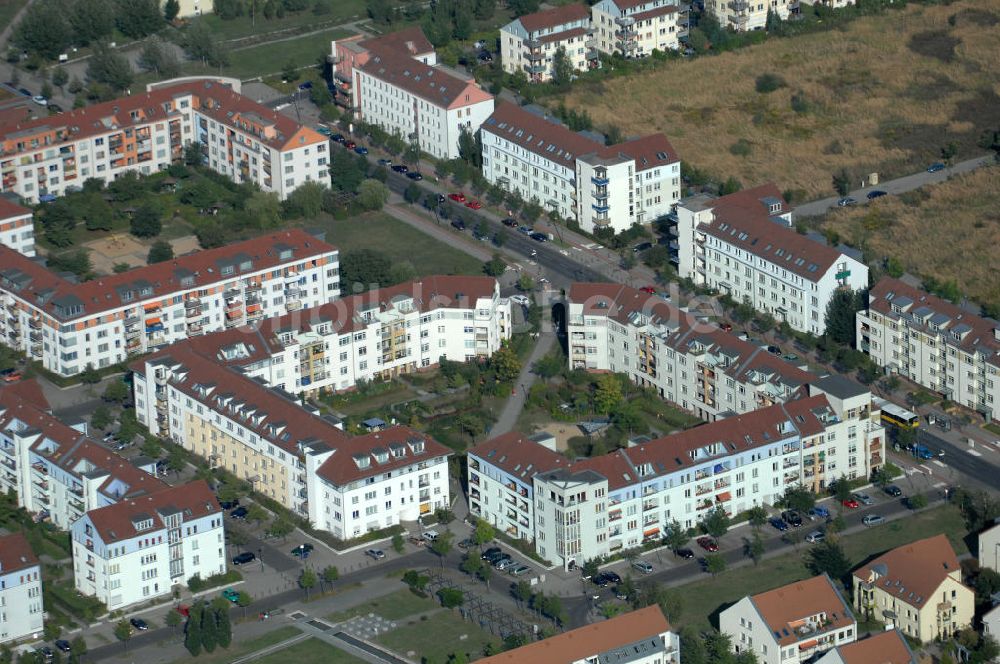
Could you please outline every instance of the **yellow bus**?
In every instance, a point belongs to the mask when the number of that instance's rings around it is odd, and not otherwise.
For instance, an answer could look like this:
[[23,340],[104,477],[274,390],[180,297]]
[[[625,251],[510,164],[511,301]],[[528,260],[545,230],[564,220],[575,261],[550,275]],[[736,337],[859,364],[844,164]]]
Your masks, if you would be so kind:
[[920,421],[919,416],[914,413],[894,404],[886,402],[881,405],[881,418],[884,423],[902,429],[915,429],[919,427]]

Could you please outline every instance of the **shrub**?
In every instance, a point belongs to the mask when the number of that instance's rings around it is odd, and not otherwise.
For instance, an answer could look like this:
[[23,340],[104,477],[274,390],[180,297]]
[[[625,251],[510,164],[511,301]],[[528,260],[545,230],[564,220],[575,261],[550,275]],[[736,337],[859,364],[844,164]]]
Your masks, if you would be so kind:
[[752,144],[747,139],[741,138],[738,141],[730,146],[729,150],[733,155],[741,157],[746,157],[750,155],[752,151]]
[[757,77],[755,85],[756,92],[763,94],[768,94],[786,86],[787,84],[781,76],[771,73],[766,73]]

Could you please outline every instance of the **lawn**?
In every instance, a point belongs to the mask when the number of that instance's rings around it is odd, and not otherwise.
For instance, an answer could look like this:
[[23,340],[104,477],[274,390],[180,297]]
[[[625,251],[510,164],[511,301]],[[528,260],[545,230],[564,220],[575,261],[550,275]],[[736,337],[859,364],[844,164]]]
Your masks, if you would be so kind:
[[438,603],[432,599],[419,597],[408,589],[408,587],[344,611],[341,611],[327,615],[325,619],[334,622],[343,622],[354,616],[363,615],[374,613],[388,620],[398,620],[421,613],[435,610],[439,607]]
[[[995,63],[1000,61],[1000,41],[996,37],[1000,0],[962,0],[938,5],[917,4],[847,23],[843,28],[788,38],[771,38],[763,44],[713,56],[668,61],[648,72],[622,78],[582,80],[569,94],[552,100],[587,111],[598,126],[618,125],[626,136],[661,131],[669,138],[683,160],[720,178],[734,176],[747,185],[775,181],[781,189],[802,189],[809,197],[832,196],[831,175],[845,167],[856,181],[864,174],[878,172],[884,177],[915,171],[940,158],[940,148],[953,141],[962,156],[983,152],[975,146],[984,129],[1000,126],[1000,104],[995,87]],[[786,85],[770,93],[757,93],[756,78],[767,73],[779,75]],[[797,111],[792,109],[792,96],[797,96]]]
[[5,26],[10,25],[14,17],[21,8],[27,4],[27,0],[0,0],[0,26]]
[[310,227],[318,227],[326,230],[326,240],[339,248],[342,252],[363,248],[378,250],[396,262],[410,262],[419,276],[440,274],[482,275],[482,262],[461,251],[439,241],[384,213],[371,213],[347,219],[334,219],[328,216],[310,222]]
[[[457,612],[443,609],[424,620],[415,620],[388,632],[377,639],[379,643],[413,660],[437,661],[442,662],[447,660],[449,655],[460,650],[471,657],[479,657],[487,643],[493,642],[495,644],[498,640],[475,624],[463,621]],[[409,655],[411,651],[416,655]]]
[[[304,67],[316,64],[317,60],[323,60],[330,52],[330,44],[332,40],[341,38],[352,33],[338,28],[330,28],[319,32],[299,37],[288,37],[283,40],[244,48],[234,48],[229,55],[230,65],[221,69],[221,74],[243,79],[267,76],[280,73],[288,63],[292,63],[297,67]],[[219,74],[220,70],[213,67],[206,67],[199,62],[185,61],[183,70],[188,74],[200,74],[204,73]]]
[[[300,630],[291,626],[286,626],[264,634],[256,638],[245,641],[236,641],[227,649],[217,648],[212,654],[202,653],[198,658],[199,664],[223,664],[253,652],[276,644],[300,634]],[[177,661],[174,664],[188,664],[191,660],[189,656]]]
[[232,20],[223,20],[214,14],[206,14],[200,19],[207,23],[213,35],[223,40],[234,40],[246,38],[256,40],[279,37],[283,34],[293,34],[312,31],[324,27],[338,25],[355,19],[365,17],[365,0],[337,0],[332,3],[333,11],[329,14],[317,16],[310,11],[291,13],[282,18],[265,19],[259,15],[254,22],[248,14]]
[[364,661],[318,639],[313,638],[308,640],[298,643],[280,651],[257,660],[258,664],[285,664],[291,660],[299,664],[364,664]]
[[[701,628],[708,626],[710,620],[717,624],[717,612],[747,595],[754,594],[809,577],[810,573],[802,562],[808,545],[801,544],[797,552],[765,560],[753,568],[746,566],[724,572],[714,577],[680,586],[683,602],[683,612],[678,622]],[[948,505],[916,514],[883,526],[848,535],[841,539],[844,551],[853,564],[857,565],[896,546],[941,533],[946,534],[960,557],[969,550],[963,538],[966,534],[961,516],[955,507]]]
[[818,221],[819,227],[826,232],[835,232],[855,246],[864,247],[871,260],[880,261],[885,255],[897,259],[905,270],[924,277],[930,276],[942,281],[954,281],[962,293],[978,303],[1000,308],[1000,282],[995,271],[1000,259],[1000,168],[987,168],[949,178],[947,182],[896,197],[886,197],[870,207],[840,208]]

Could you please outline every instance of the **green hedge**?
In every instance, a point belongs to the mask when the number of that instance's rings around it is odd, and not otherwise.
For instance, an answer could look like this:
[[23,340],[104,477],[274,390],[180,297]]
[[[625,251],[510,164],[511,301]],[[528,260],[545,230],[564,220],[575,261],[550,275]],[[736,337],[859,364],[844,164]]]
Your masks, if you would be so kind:
[[238,582],[243,579],[242,574],[236,570],[229,570],[227,572],[213,575],[203,579],[197,574],[188,579],[187,584],[190,591],[194,593],[213,588]]
[[107,612],[104,604],[95,598],[81,595],[71,586],[66,583],[43,584],[43,591],[54,605],[86,622],[92,622],[99,616]]

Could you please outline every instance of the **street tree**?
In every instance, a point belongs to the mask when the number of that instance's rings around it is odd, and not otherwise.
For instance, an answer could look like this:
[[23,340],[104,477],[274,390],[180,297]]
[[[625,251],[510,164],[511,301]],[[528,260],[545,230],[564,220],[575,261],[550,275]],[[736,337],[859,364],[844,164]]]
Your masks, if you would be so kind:
[[164,17],[167,22],[171,22],[178,16],[180,9],[179,0],[166,0],[163,7]]
[[852,180],[850,174],[844,169],[842,169],[832,176],[832,184],[833,188],[837,194],[843,197],[848,195],[850,193],[852,185]]
[[715,553],[710,553],[705,556],[705,563],[706,569],[713,577],[726,570],[727,565],[725,559],[721,554]]
[[200,602],[194,604],[190,607],[185,629],[185,637],[184,644],[186,648],[192,656],[198,656],[202,649],[202,641],[201,626],[203,606]]
[[239,591],[239,594],[237,598],[237,604],[243,611],[243,617],[246,618],[247,608],[251,604],[253,600],[251,595],[244,591]]
[[393,534],[391,541],[391,545],[394,551],[398,554],[402,554],[405,548],[405,541],[401,533],[397,532]]
[[720,506],[709,511],[702,521],[701,525],[705,532],[713,537],[718,538],[725,534],[728,529],[730,521],[724,508]]
[[107,402],[117,403],[120,404],[128,398],[129,394],[128,386],[121,380],[115,380],[108,383],[102,395],[102,399]]
[[490,359],[490,365],[496,372],[497,380],[503,383],[512,383],[519,377],[521,369],[521,364],[519,359],[510,345],[505,343],[493,355]]
[[210,653],[214,651],[218,644],[218,629],[216,611],[214,607],[204,603],[201,613],[201,645],[205,652]]
[[816,575],[827,573],[832,579],[839,580],[845,579],[852,569],[852,563],[845,553],[839,542],[825,540],[812,548],[808,553],[806,563],[809,570]]
[[283,541],[287,539],[287,536],[295,531],[295,525],[288,519],[280,515],[271,525],[269,529],[270,534],[275,537],[281,537]]
[[70,660],[72,664],[78,664],[86,654],[88,650],[86,642],[82,636],[76,636],[70,643]]
[[679,549],[684,547],[690,540],[690,535],[688,529],[684,528],[678,520],[674,519],[665,526],[663,542],[675,552]]
[[169,627],[176,631],[176,629],[183,621],[183,617],[178,611],[174,610],[170,610],[165,617],[165,624]]
[[804,513],[813,508],[815,504],[815,494],[806,487],[802,485],[795,485],[788,488],[785,492],[781,500],[782,504],[786,507]]
[[147,258],[147,263],[150,265],[171,260],[174,256],[172,245],[168,242],[164,240],[158,240],[151,245]]
[[752,559],[754,565],[757,565],[763,555],[765,550],[763,541],[759,530],[755,530],[750,539],[744,538],[744,555]]
[[127,652],[128,643],[132,635],[132,628],[127,620],[122,619],[115,624],[114,631],[114,635],[119,641],[123,643],[123,647]]
[[496,530],[489,522],[484,519],[479,519],[476,524],[473,534],[473,538],[478,546],[481,546],[493,540],[496,535]]
[[512,593],[522,608],[526,606],[532,595],[532,589],[530,584],[527,581],[519,580],[512,590]]
[[214,617],[216,621],[216,634],[218,645],[224,648],[228,648],[232,641],[232,629],[228,602],[226,605],[217,607],[214,611]]
[[844,477],[840,477],[833,481],[830,487],[831,491],[838,501],[842,502],[851,498],[851,488],[849,480]]
[[317,585],[318,581],[316,573],[310,568],[304,568],[300,574],[298,580],[298,584],[305,592],[307,600],[308,600],[311,589]]
[[327,584],[329,584],[332,588],[334,583],[339,579],[339,569],[333,565],[327,565],[322,572],[322,581]]
[[373,211],[381,209],[389,201],[390,192],[387,186],[383,183],[375,179],[366,179],[358,185],[357,200],[358,204],[365,210]]
[[430,548],[433,553],[439,557],[440,564],[442,569],[445,557],[450,553],[453,547],[452,541],[454,536],[449,532],[445,532],[440,534],[431,544]]
[[584,578],[591,578],[591,579],[599,573],[599,566],[597,560],[593,559],[589,559],[582,565],[582,574]]
[[87,76],[92,81],[105,84],[119,92],[128,88],[133,80],[133,73],[130,63],[123,55],[109,47],[106,43],[98,42],[94,44],[87,70]]
[[498,253],[495,252],[490,260],[484,263],[483,270],[486,275],[495,277],[499,277],[506,271],[507,265]]
[[758,505],[750,508],[748,511],[748,521],[752,528],[757,531],[767,523],[768,517],[767,511],[763,507]]

